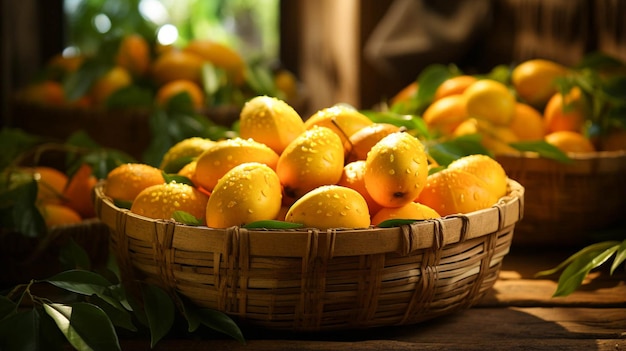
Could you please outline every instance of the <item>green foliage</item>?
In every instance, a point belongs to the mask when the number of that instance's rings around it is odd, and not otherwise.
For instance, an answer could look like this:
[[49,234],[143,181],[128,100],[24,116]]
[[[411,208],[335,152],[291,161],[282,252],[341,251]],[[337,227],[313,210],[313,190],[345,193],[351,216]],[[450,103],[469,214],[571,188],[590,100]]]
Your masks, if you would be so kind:
[[569,257],[554,268],[536,273],[536,277],[547,276],[554,274],[562,270],[558,282],[557,288],[553,295],[555,297],[569,295],[578,289],[587,275],[593,270],[607,262],[611,257],[615,256],[610,269],[610,274],[613,274],[626,259],[626,240],[620,242],[611,240],[592,244],[580,250]]
[[446,166],[456,159],[473,154],[481,154],[490,155],[489,151],[482,146],[481,141],[481,135],[476,134],[457,137],[452,139],[431,143],[427,143],[427,152],[439,165]]

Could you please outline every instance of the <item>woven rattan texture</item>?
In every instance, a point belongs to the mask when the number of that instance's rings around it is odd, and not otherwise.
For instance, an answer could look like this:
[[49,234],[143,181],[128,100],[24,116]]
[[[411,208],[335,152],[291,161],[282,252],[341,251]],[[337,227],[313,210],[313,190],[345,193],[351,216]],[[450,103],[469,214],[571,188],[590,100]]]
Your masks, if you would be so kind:
[[112,227],[112,243],[126,281],[137,279],[158,284],[171,292],[185,296],[197,305],[220,310],[244,322],[273,329],[308,331],[355,329],[383,326],[411,324],[464,309],[476,303],[495,282],[504,256],[508,253],[512,240],[514,227],[523,214],[523,187],[511,180],[510,194],[491,208],[466,215],[451,216],[439,220],[425,221],[397,228],[376,228],[356,230],[249,230],[237,227],[222,229],[186,226],[170,221],[149,220],[114,206],[111,201],[103,196],[101,183],[97,188],[97,211],[101,220]]
[[613,152],[600,152],[583,155],[572,156],[573,162],[568,164],[561,163],[547,159],[531,156],[498,156],[497,158],[509,176],[524,185],[526,202],[524,219],[516,226],[515,244],[524,245],[580,245],[594,241],[587,234],[615,226],[626,221],[626,150]]

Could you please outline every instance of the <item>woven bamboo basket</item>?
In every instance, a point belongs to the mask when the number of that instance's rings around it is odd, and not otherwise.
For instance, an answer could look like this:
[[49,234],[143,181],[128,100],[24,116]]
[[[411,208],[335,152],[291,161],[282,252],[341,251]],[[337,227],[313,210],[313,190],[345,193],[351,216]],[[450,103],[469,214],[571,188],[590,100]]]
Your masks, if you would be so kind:
[[594,235],[602,231],[626,224],[626,150],[572,155],[573,162],[566,164],[532,155],[516,156],[500,156],[496,158],[504,168],[508,176],[524,185],[526,202],[524,218],[516,227],[516,236],[513,245],[544,246],[584,245],[595,241]]
[[343,229],[321,231],[316,229],[264,230],[235,227],[223,229],[183,225],[169,220],[152,220],[119,208],[103,193],[103,182],[96,187],[96,210],[100,219],[112,228],[111,246],[117,257],[124,282],[142,281],[160,285],[168,291],[185,296],[198,306],[215,309],[228,314],[241,323],[274,330],[321,331],[353,329],[412,324],[468,308],[476,303],[492,286],[497,278],[503,258],[509,251],[515,225],[522,217],[524,187],[510,179],[508,194],[491,208],[463,215],[456,215],[393,228]]

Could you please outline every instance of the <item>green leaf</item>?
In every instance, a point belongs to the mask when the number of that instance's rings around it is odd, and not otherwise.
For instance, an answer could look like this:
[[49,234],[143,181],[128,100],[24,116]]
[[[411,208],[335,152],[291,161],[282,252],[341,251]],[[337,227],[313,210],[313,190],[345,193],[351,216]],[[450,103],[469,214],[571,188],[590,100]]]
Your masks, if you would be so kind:
[[62,289],[72,292],[88,296],[95,295],[103,296],[107,288],[112,285],[107,279],[96,273],[84,270],[70,270],[68,271],[64,271],[42,281],[47,282]]
[[131,315],[128,311],[113,307],[110,303],[94,295],[89,301],[103,310],[114,325],[131,331],[138,331],[132,321]]
[[419,220],[411,219],[388,219],[378,224],[377,227],[384,228],[401,227],[399,226],[408,225],[414,223]]
[[603,251],[592,251],[579,257],[566,267],[559,278],[557,289],[553,296],[567,296],[576,290],[582,283],[584,279],[591,270],[601,265],[609,259],[617,250],[618,246],[612,246]]
[[36,201],[38,189],[36,180],[32,179],[7,190],[9,191],[0,192],[0,219],[2,219],[1,227],[17,231],[23,235],[32,238],[41,237],[46,231],[45,222],[39,210],[36,206]]
[[626,261],[626,240],[624,240],[619,246],[617,250],[616,256],[610,270],[610,274],[612,275],[623,262]]
[[441,166],[446,166],[456,159],[473,154],[482,154],[489,155],[489,151],[481,144],[481,136],[478,134],[471,134],[462,136],[452,139],[432,144],[427,143],[426,145],[428,154]]
[[203,220],[195,217],[191,214],[185,211],[179,210],[178,211],[174,211],[172,215],[173,219],[177,221],[178,222],[188,225],[196,226],[200,226],[204,224]]
[[574,161],[567,156],[568,155],[553,145],[542,140],[540,141],[533,141],[515,142],[508,144],[512,147],[520,151],[525,152],[537,152],[540,156],[564,163],[571,163]]
[[66,98],[70,101],[75,101],[87,94],[87,93],[96,80],[101,77],[112,68],[112,63],[105,62],[97,58],[91,58],[84,61],[80,68],[70,75],[68,77],[63,83],[63,87],[66,94]]
[[193,182],[188,178],[188,177],[176,174],[169,174],[164,172],[163,170],[162,174],[165,181],[167,183],[175,182],[181,184],[186,184],[192,186],[194,186]]
[[20,311],[0,321],[0,349],[5,350],[21,350],[36,351],[42,349],[39,337],[39,323],[40,317],[35,307],[31,309]]
[[1,295],[0,296],[0,320],[4,319],[7,316],[15,312],[17,308],[17,304],[5,296]]
[[173,325],[175,314],[175,306],[169,295],[162,289],[156,286],[147,284],[141,284],[141,290],[144,303],[144,307],[151,335],[151,347],[153,347],[169,332]]
[[624,62],[614,57],[601,52],[592,52],[587,54],[583,57],[579,63],[574,66],[575,69],[583,69],[585,68],[597,70],[610,69],[616,68],[624,66]]
[[94,305],[86,303],[76,303],[68,305],[53,303],[45,303],[44,308],[45,312],[53,318],[58,327],[72,346],[78,350],[101,350],[105,351],[110,350],[121,350],[117,336],[113,325],[104,312],[98,307]]
[[91,261],[89,256],[83,247],[77,244],[75,240],[70,237],[67,244],[60,248],[59,257],[63,267],[67,269],[71,269],[76,268],[88,270],[91,269]]
[[432,102],[437,88],[446,80],[454,75],[451,71],[450,67],[439,64],[433,64],[425,68],[419,75],[417,79],[419,90],[418,88],[416,99],[418,107],[414,114],[420,115],[427,106]]
[[32,135],[20,129],[12,128],[2,128],[0,131],[0,150],[3,150],[0,154],[0,170],[4,169],[17,159],[19,155],[29,150],[42,141],[42,138],[38,136]]
[[205,308],[201,308],[195,311],[200,322],[201,323],[209,328],[229,336],[245,345],[245,339],[241,331],[235,322],[227,315],[219,311]]
[[141,107],[144,108],[148,108],[152,106],[153,102],[153,94],[150,90],[134,85],[130,85],[114,91],[107,99],[105,103],[106,108],[111,109],[121,109],[125,108],[136,109]]
[[163,171],[168,174],[175,173],[181,170],[184,166],[188,164],[194,160],[194,156],[184,156],[175,159],[169,162],[164,166]]
[[210,96],[216,94],[220,87],[220,75],[217,70],[215,66],[207,62],[207,63],[203,64],[201,74],[202,72],[202,81],[204,90],[206,94]]
[[114,199],[114,202],[115,206],[119,208],[124,209],[130,210],[132,205],[132,201],[127,201]]
[[252,229],[294,229],[303,227],[303,224],[276,220],[259,220],[261,221],[256,221],[243,225],[243,228]]
[[611,247],[620,244],[616,241],[606,241],[589,245],[583,248],[577,252],[570,256],[555,267],[547,270],[541,271],[535,274],[535,277],[548,276],[554,274],[562,269],[574,261],[589,254],[593,252],[603,251]]

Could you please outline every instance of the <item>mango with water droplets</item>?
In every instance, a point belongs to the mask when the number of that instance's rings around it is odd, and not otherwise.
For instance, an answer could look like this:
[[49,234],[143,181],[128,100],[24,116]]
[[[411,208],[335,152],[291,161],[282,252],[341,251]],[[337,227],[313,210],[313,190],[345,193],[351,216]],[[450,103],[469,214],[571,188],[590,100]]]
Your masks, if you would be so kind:
[[208,227],[223,228],[242,225],[262,220],[271,220],[276,218],[281,209],[282,199],[281,184],[274,170],[264,164],[252,162],[238,165],[226,173],[218,182],[210,196],[206,209],[206,219]]
[[402,132],[395,132],[384,137],[372,148],[367,157],[364,176],[365,187],[373,199],[383,207],[400,207],[414,200],[420,193],[426,181],[428,174],[428,164],[425,150],[421,142],[410,134]]
[[147,217],[155,219],[172,219],[174,211],[183,211],[188,213],[198,219],[204,219],[205,211],[207,204],[208,196],[190,185],[181,183],[171,182],[151,186],[141,191],[134,200],[131,207],[131,212]]
[[306,194],[296,201],[289,209],[284,221],[303,224],[305,227],[316,228],[324,230],[332,228],[367,228],[370,224],[370,217],[367,204],[363,196],[356,191],[346,187],[335,185],[329,185],[316,188]]
[[460,169],[445,169],[429,176],[423,190],[417,198],[417,202],[421,203],[433,209],[442,216],[461,213],[468,213],[487,208],[495,204],[500,198],[489,190],[489,186],[486,182],[475,175]]
[[248,101],[244,106],[240,114],[240,136],[243,138],[250,138],[254,140],[265,144],[279,154],[297,137],[305,131],[304,122],[298,113],[288,104],[282,100],[273,97],[263,96],[257,96]]
[[294,200],[317,187],[324,185],[336,184],[342,176],[344,164],[344,151],[342,142],[338,135],[326,127],[316,126],[306,131],[296,138],[283,152],[280,156],[276,167],[276,171],[284,188],[284,192],[287,198]]
[[220,178],[235,166],[249,162],[258,162],[266,165],[275,170],[278,161],[279,155],[265,144],[250,139],[236,138],[216,141],[213,146],[206,150],[197,158],[195,174],[192,180],[195,184],[211,192]]
[[344,145],[346,154],[349,150],[349,138],[356,132],[369,125],[373,124],[373,121],[357,110],[350,106],[339,104],[334,106],[322,109],[318,111],[308,118],[304,123],[304,127],[308,130],[316,126],[321,126],[329,128],[340,137]]

